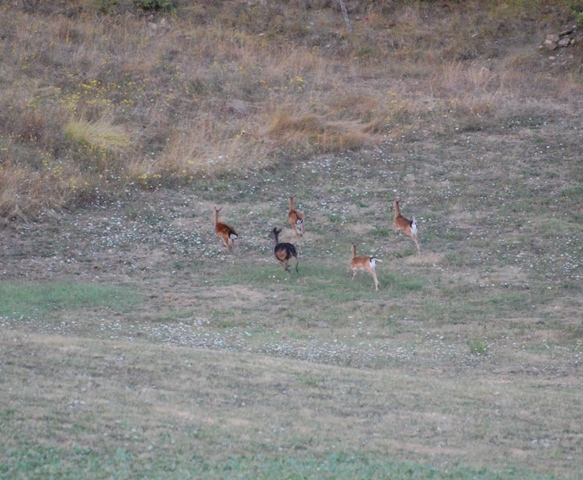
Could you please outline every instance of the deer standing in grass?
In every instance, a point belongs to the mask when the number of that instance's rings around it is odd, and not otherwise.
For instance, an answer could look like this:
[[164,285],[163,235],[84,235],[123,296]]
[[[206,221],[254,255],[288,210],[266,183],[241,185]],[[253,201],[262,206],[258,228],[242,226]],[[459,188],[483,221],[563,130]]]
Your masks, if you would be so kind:
[[301,212],[295,209],[294,204],[294,197],[290,195],[289,200],[289,209],[288,218],[293,229],[298,237],[302,237],[304,233],[304,214]]
[[394,203],[394,226],[396,231],[402,231],[408,235],[412,239],[416,245],[419,254],[421,252],[417,237],[417,227],[415,217],[411,220],[408,219],[402,215],[401,216],[399,205],[399,200],[395,198]]
[[294,257],[296,262],[295,269],[299,274],[298,265],[299,261],[297,251],[294,245],[290,243],[279,242],[279,235],[283,229],[278,229],[275,227],[269,235],[275,242],[274,255],[281,264],[287,273],[291,274],[289,267],[289,261]]
[[215,232],[222,240],[225,245],[228,249],[230,254],[234,245],[234,240],[238,238],[238,234],[236,232],[233,227],[222,222],[219,222],[219,213],[222,209],[222,207],[218,209],[215,206],[215,214],[214,212],[215,220]]
[[378,291],[379,284],[376,273],[375,269],[377,261],[381,263],[381,260],[374,257],[357,257],[356,247],[353,243],[351,248],[352,254],[352,258],[350,264],[350,268],[353,272],[352,280],[354,280],[356,273],[360,270],[368,272],[372,275],[374,280],[375,286],[375,290]]

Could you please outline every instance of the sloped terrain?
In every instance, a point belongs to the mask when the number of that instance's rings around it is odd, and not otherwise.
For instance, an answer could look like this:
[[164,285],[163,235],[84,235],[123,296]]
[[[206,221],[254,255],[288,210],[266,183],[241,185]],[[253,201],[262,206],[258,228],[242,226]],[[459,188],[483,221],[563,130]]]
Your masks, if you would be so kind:
[[[555,10],[507,17],[499,38],[485,37],[486,23],[476,23],[480,42],[425,50],[443,21],[478,15],[467,6],[444,2],[432,23],[424,1],[413,9],[351,11],[356,39],[319,38],[339,55],[382,21],[393,43],[391,62],[354,64],[341,76],[351,84],[323,102],[312,93],[314,111],[279,114],[277,124],[259,122],[253,136],[271,124],[272,133],[252,138],[271,145],[258,164],[224,166],[215,149],[209,157],[222,165],[214,171],[211,162],[187,181],[165,177],[167,170],[125,184],[60,207],[6,218],[0,228],[0,415],[3,427],[0,472],[6,478],[413,478],[577,478],[582,468],[583,439],[580,432],[583,348],[583,232],[581,85],[576,66],[580,53],[578,44],[556,51],[538,49],[544,39],[542,22],[557,19]],[[287,275],[275,260],[268,233],[274,226],[285,227],[281,240],[296,243],[300,257],[299,274]],[[342,109],[362,109],[355,122],[367,141],[340,148],[323,135],[342,121]],[[375,293],[371,275],[347,272],[353,242],[361,255],[376,255],[380,289]],[[421,255],[411,240],[393,229],[393,200],[400,197],[402,213],[418,222]],[[213,207],[222,207],[221,219],[235,227],[240,237],[229,255],[214,232]],[[297,240],[287,222],[287,195],[295,195],[297,207],[306,215],[306,237]],[[344,28],[340,12],[322,6],[302,11],[302,20],[337,19],[337,32]],[[299,46],[317,37],[279,26]],[[425,61],[411,62],[413,36],[407,28],[417,27],[417,52],[425,51]],[[8,155],[31,146],[5,137]],[[167,17],[173,26],[163,36],[187,30],[177,18]],[[388,106],[375,119],[364,120],[375,104]],[[319,109],[334,100],[336,118]],[[178,143],[197,157],[188,136]],[[252,157],[248,144],[237,144],[242,157]],[[242,118],[252,124],[248,98]],[[471,57],[449,57],[455,49]],[[160,16],[148,21],[163,29]],[[517,75],[527,65],[534,74]],[[341,132],[354,132],[354,122]]]

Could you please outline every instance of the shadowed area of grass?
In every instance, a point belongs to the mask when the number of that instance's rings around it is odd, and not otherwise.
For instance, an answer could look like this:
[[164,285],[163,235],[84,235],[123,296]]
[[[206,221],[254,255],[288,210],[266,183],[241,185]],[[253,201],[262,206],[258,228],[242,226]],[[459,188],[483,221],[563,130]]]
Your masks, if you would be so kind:
[[475,469],[462,467],[452,467],[445,471],[428,465],[400,462],[369,456],[365,453],[349,454],[341,452],[336,454],[319,457],[298,458],[292,455],[226,457],[218,461],[212,461],[193,452],[186,451],[163,458],[145,458],[123,449],[105,453],[77,446],[69,451],[58,449],[46,449],[39,445],[30,444],[22,450],[10,452],[7,464],[0,464],[0,473],[15,479],[50,476],[66,479],[91,478],[120,478],[145,479],[155,477],[159,479],[194,478],[216,479],[235,478],[243,480],[298,479],[311,480],[348,478],[356,480],[382,479],[401,480],[504,480],[517,477],[523,480],[560,480],[557,476],[536,474],[524,469],[509,468],[501,472],[486,468]]
[[119,311],[126,311],[141,300],[140,295],[128,288],[108,285],[63,281],[55,282],[0,282],[0,317],[17,319],[21,317],[40,317],[66,309],[84,309],[98,307],[106,307]]

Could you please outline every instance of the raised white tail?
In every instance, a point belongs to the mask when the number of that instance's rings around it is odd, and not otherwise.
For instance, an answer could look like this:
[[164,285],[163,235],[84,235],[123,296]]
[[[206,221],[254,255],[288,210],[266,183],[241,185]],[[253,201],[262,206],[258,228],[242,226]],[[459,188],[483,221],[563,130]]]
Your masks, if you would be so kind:
[[420,246],[418,242],[417,235],[418,231],[416,221],[414,216],[412,220],[410,220],[403,216],[400,212],[399,204],[399,200],[395,198],[394,203],[394,226],[396,231],[402,231],[408,235],[414,242],[416,246],[419,254],[420,252]]
[[368,272],[372,275],[374,280],[375,286],[375,290],[377,290],[378,292],[379,284],[376,273],[376,261],[381,262],[381,260],[375,257],[356,257],[356,246],[353,244],[351,248],[352,258],[350,264],[350,268],[353,272],[352,281],[359,270]]
[[292,228],[298,237],[302,237],[304,233],[305,229],[304,221],[305,215],[301,212],[296,209],[294,205],[294,197],[290,195],[289,200],[289,209],[288,218]]
[[238,238],[238,234],[236,232],[233,227],[224,223],[219,221],[219,213],[222,209],[222,207],[218,209],[215,206],[215,211],[214,215],[215,219],[215,233],[220,237],[224,244],[228,249],[230,254],[234,245],[234,240]]

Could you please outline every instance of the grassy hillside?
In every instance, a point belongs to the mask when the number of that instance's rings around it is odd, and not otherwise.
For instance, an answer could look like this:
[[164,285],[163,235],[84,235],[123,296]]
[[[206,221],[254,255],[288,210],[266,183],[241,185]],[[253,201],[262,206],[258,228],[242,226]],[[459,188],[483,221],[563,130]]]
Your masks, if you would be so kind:
[[30,0],[5,5],[0,12],[2,58],[0,110],[1,216],[30,218],[47,209],[59,209],[118,195],[129,189],[191,184],[198,179],[223,173],[255,171],[289,160],[306,159],[313,155],[369,148],[390,141],[401,150],[412,140],[464,131],[494,132],[559,119],[567,122],[580,109],[581,42],[552,54],[539,48],[547,36],[574,25],[583,8],[577,1],[551,2],[378,2],[366,1],[349,3],[352,32],[347,29],[336,1],[280,2],[80,1],[42,2]]
[[[3,5],[0,11],[0,394],[0,478],[206,478],[577,479],[583,469],[582,405],[583,321],[583,276],[582,49],[578,23],[583,7],[578,1],[346,2],[353,31],[349,31],[336,1],[260,2],[24,1]],[[300,254],[299,274],[286,274],[275,259],[268,233],[274,226],[283,227],[282,240],[294,242]],[[377,255],[380,289],[375,292],[371,275],[347,272],[353,242],[361,255]],[[417,218],[421,254],[410,239],[393,229],[393,198],[400,197],[403,215]],[[214,232],[214,206],[241,236],[229,255]],[[306,216],[306,235],[298,240],[287,222],[288,194]],[[552,51],[543,46],[547,35],[565,32],[570,44]]]

